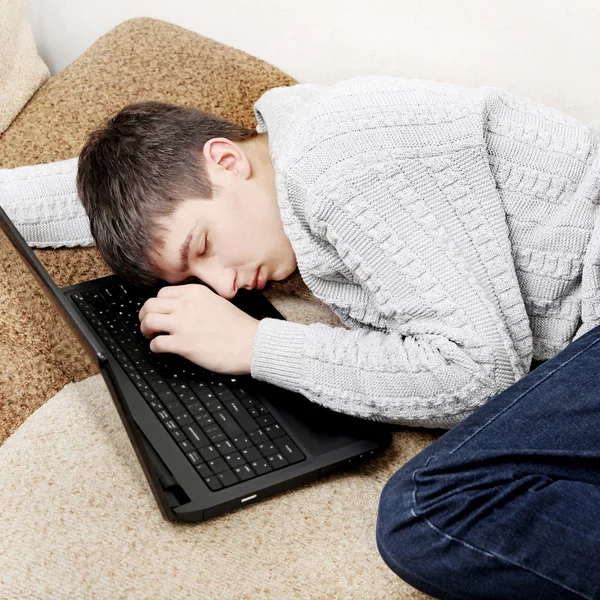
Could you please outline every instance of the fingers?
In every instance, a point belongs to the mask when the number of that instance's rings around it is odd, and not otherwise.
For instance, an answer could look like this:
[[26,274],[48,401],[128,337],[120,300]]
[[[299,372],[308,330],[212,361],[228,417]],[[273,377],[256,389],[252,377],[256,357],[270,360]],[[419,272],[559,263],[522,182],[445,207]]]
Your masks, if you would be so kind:
[[156,298],[151,298],[146,301],[138,313],[138,318],[140,322],[144,319],[147,314],[154,313],[169,314],[173,312],[174,306],[171,298],[162,298],[154,297]]
[[150,337],[154,334],[159,332],[172,333],[172,324],[173,322],[172,315],[168,314],[163,314],[152,312],[143,318],[140,325],[140,330],[145,337]]
[[155,353],[165,352],[170,353],[177,353],[177,348],[174,342],[174,337],[170,335],[158,335],[151,341],[149,346],[151,351]]
[[187,284],[183,285],[171,285],[162,287],[157,294],[157,298],[176,298],[181,296],[188,292],[194,288],[199,287],[204,287],[197,284]]
[[187,284],[183,285],[166,286],[160,289],[155,298],[151,298],[146,301],[138,313],[138,318],[141,322],[147,313],[152,312],[157,312],[167,314],[173,312],[173,304],[171,301],[191,292],[197,293],[202,291],[200,288],[206,289],[206,287],[198,284]]

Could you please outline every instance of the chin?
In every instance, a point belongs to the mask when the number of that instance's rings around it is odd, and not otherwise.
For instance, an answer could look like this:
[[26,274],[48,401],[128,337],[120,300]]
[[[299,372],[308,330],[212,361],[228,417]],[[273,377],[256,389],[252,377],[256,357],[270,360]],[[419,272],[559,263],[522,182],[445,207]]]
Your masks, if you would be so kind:
[[280,276],[271,278],[274,281],[282,281],[289,278],[291,276],[296,272],[298,266],[294,266],[292,269],[288,269],[284,270]]

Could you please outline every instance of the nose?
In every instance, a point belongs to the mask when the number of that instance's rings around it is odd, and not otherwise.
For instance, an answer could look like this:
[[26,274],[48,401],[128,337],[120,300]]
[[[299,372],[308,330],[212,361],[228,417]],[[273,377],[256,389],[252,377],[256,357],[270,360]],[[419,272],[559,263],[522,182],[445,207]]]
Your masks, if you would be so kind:
[[219,268],[210,270],[204,269],[204,273],[200,273],[196,276],[203,282],[213,289],[218,295],[226,299],[230,300],[236,295],[237,291],[235,284],[236,278],[236,272],[232,269]]

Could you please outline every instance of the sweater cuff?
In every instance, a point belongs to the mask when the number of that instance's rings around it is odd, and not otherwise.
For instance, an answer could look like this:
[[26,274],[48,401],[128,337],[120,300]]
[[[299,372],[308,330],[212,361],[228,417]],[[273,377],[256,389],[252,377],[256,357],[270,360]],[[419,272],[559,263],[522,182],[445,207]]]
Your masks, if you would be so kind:
[[294,390],[300,388],[303,380],[302,374],[304,370],[304,347],[308,326],[278,319],[263,318],[259,323],[255,332],[251,365],[251,377],[288,389]]

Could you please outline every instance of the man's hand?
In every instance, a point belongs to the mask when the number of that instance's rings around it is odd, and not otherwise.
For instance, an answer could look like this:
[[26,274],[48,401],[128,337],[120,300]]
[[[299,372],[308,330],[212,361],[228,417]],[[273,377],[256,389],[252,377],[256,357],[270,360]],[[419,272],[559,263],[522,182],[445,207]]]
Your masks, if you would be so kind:
[[150,349],[157,353],[166,352],[180,355],[194,363],[214,372],[239,375],[250,373],[254,335],[259,321],[245,313],[232,304],[203,285],[195,284],[167,286],[160,289],[156,297],[148,299],[139,312],[140,328],[143,335],[149,338],[159,332],[165,332],[170,335],[158,335],[150,342]]

